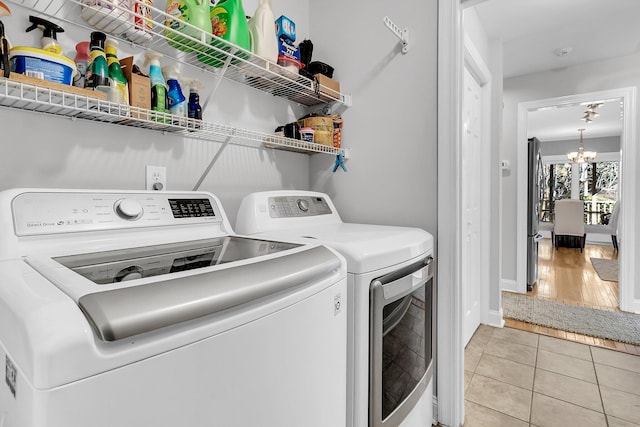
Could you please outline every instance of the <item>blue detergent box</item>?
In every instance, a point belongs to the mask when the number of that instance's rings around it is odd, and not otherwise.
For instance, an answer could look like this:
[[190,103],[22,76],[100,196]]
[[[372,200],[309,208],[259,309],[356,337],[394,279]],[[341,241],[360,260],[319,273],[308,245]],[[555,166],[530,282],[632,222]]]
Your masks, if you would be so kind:
[[300,63],[300,52],[298,47],[288,40],[281,36],[278,40],[278,59],[284,59],[294,61]]
[[275,21],[276,27],[276,36],[278,39],[285,38],[292,43],[296,41],[296,30],[295,23],[286,16],[282,15]]

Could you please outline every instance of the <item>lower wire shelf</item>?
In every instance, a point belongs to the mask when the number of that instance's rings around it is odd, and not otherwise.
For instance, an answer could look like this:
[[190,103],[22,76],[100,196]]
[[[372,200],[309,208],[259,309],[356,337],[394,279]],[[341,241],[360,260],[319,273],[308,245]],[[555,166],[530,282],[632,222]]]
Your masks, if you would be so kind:
[[56,116],[100,122],[145,129],[166,133],[179,134],[195,139],[220,142],[228,138],[256,143],[265,147],[309,154],[319,153],[333,155],[345,154],[344,149],[301,141],[272,134],[238,128],[214,123],[111,102],[85,94],[74,93],[0,77],[0,106],[23,110],[39,112]]

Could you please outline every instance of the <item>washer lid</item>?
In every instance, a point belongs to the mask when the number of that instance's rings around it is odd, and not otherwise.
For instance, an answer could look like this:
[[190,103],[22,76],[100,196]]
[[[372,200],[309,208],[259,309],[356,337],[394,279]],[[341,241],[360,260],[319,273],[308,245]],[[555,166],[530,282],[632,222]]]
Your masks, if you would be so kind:
[[258,234],[263,237],[277,238],[283,240],[311,242],[312,241],[326,245],[340,252],[347,259],[347,269],[349,273],[358,274],[370,272],[404,262],[415,257],[433,251],[433,238],[431,234],[418,228],[347,223],[334,224],[273,231]]

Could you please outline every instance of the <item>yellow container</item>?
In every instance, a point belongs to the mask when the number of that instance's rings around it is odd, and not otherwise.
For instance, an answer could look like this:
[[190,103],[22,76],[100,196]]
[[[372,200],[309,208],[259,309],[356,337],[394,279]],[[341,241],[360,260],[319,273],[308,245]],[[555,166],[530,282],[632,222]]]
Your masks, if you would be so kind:
[[314,129],[314,142],[320,144],[333,147],[333,119],[329,116],[313,116],[300,119],[298,123],[300,127],[310,127]]

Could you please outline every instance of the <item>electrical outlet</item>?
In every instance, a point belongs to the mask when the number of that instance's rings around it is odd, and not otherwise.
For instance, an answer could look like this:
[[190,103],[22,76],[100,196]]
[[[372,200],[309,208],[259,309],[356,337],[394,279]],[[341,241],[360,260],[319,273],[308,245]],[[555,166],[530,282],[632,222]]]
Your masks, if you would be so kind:
[[146,178],[145,185],[147,190],[151,190],[160,191],[166,190],[166,167],[162,166],[152,166],[146,165]]

